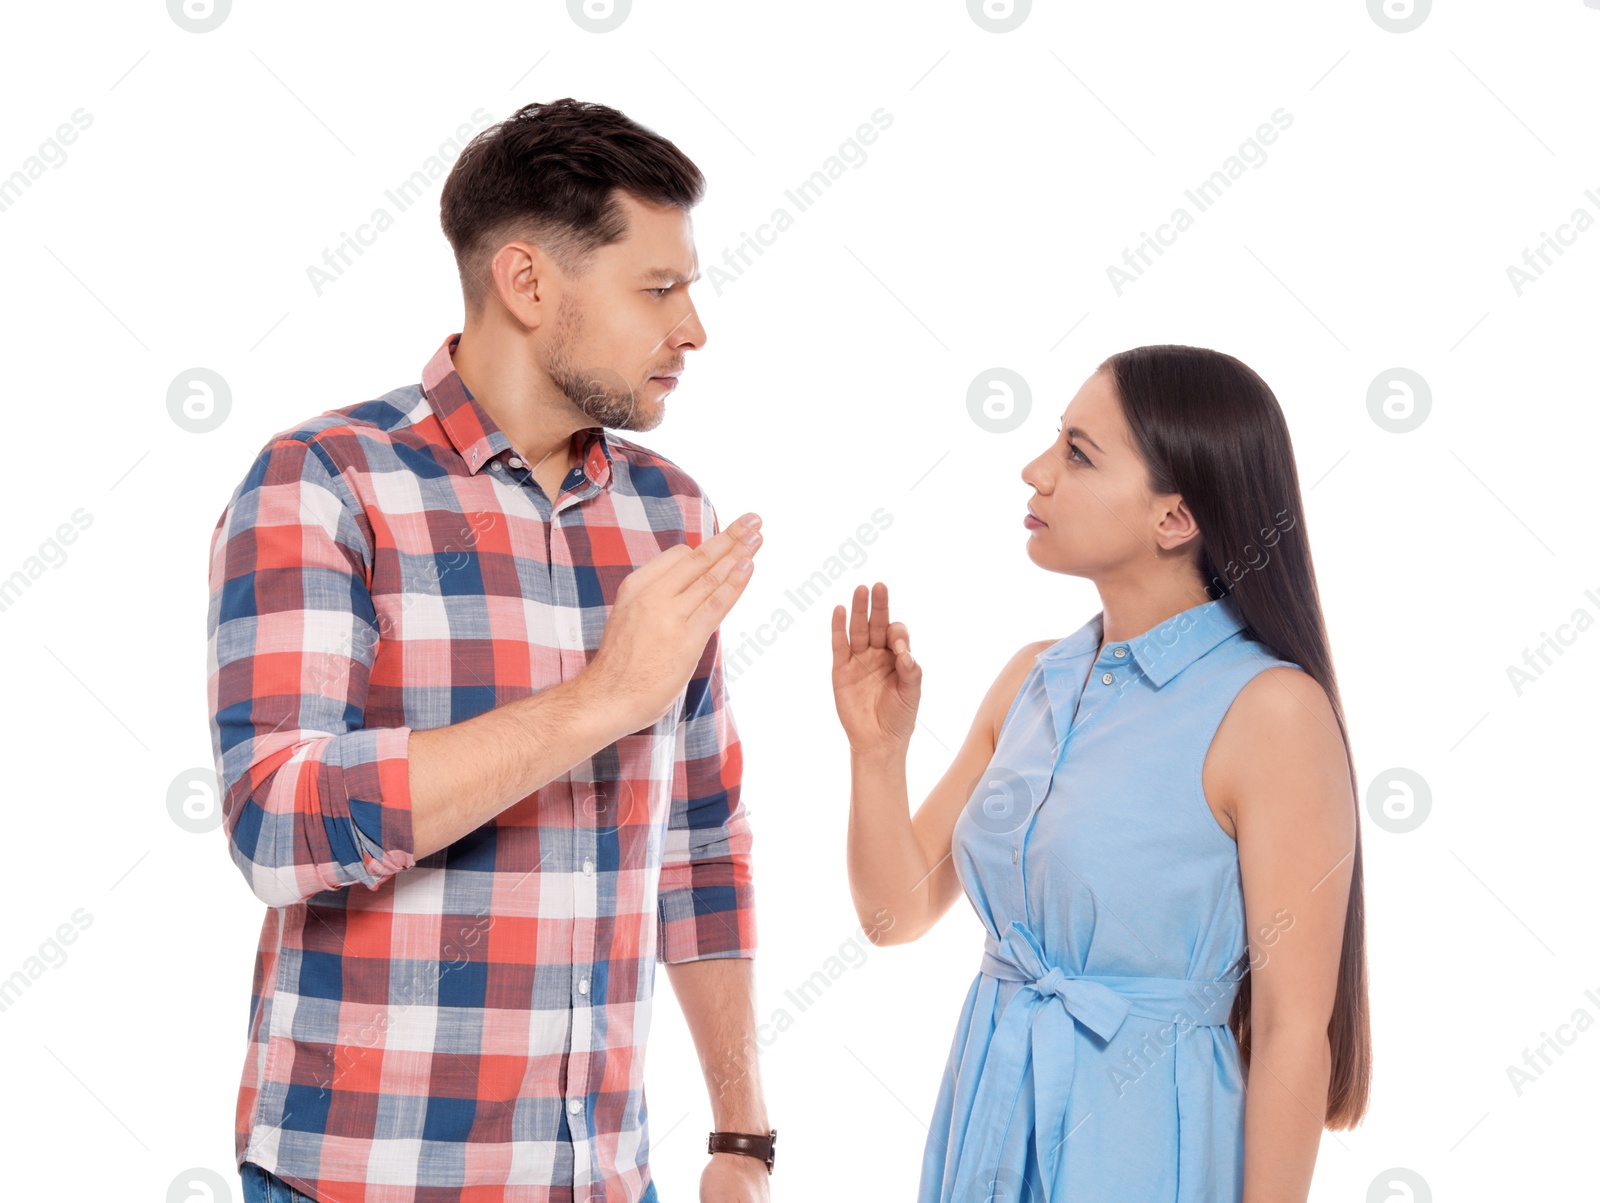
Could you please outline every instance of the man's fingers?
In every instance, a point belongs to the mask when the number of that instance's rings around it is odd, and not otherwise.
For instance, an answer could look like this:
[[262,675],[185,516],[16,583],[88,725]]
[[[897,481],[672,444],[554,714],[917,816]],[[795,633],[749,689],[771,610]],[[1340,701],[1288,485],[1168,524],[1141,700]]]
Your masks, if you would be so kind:
[[[708,573],[726,561],[729,565],[744,557],[752,558],[761,545],[758,528],[747,524],[752,520],[759,523],[759,516],[748,512],[730,525],[668,564],[664,575],[676,593],[683,593]],[[744,543],[745,536],[752,533],[759,535],[754,545]]]
[[[707,609],[714,614],[717,624],[726,615],[751,578],[755,549],[736,542],[737,554],[726,554],[712,561],[679,595],[680,601],[687,602],[697,610]],[[741,570],[739,566],[741,560],[750,560],[750,566]]]

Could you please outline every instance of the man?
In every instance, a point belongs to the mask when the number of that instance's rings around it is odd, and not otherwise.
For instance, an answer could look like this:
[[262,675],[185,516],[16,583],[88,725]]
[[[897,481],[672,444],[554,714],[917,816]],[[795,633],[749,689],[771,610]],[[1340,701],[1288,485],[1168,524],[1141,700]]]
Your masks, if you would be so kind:
[[686,356],[706,339],[687,289],[698,273],[688,210],[701,199],[703,175],[673,144],[610,108],[567,99],[525,107],[466,146],[441,191],[441,220],[461,271],[466,321],[426,362],[421,382],[308,420],[270,439],[229,501],[212,537],[208,629],[212,733],[231,855],[268,911],[261,933],[236,1123],[236,1155],[247,1197],[393,1203],[654,1201],[642,1071],[657,960],[663,962],[702,1059],[715,1125],[701,1199],[767,1201],[772,1142],[755,1060],[753,996],[754,902],[740,743],[725,696],[717,627],[746,586],[760,537],[752,514],[722,532],[710,501],[677,464],[603,428],[654,429]]

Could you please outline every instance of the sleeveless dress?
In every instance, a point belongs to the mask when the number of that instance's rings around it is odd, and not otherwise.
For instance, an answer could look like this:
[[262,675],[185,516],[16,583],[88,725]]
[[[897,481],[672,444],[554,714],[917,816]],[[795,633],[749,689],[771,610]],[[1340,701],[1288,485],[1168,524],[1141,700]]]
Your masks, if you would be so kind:
[[1215,822],[1202,789],[1202,767],[1212,738],[1239,691],[1260,671],[1285,662],[1250,637],[1234,600],[1224,597],[1193,606],[1132,639],[1100,649],[1104,612],[1038,655],[1004,721],[990,765],[953,828],[952,850],[959,879],[987,934],[981,962],[961,1009],[924,1152],[917,1203],[1128,1203],[1214,1203],[1239,1199],[1242,1191],[1244,1085],[1237,1044],[1227,1023],[1249,957],[1236,842]]

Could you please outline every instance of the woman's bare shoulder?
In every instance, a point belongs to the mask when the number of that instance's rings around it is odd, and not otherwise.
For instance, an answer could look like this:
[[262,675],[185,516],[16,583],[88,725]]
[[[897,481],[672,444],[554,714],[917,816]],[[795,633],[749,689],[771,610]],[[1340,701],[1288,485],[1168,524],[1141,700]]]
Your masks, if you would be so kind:
[[997,744],[1001,725],[1015,700],[1038,655],[1059,641],[1047,639],[1027,644],[1016,651],[1000,672],[987,697],[987,707],[992,733]]
[[1207,761],[1207,790],[1231,813],[1246,796],[1256,792],[1267,777],[1266,767],[1295,764],[1303,771],[1312,766],[1335,780],[1346,772],[1344,745],[1331,699],[1320,683],[1299,667],[1280,665],[1262,670],[1241,688],[1218,728]]

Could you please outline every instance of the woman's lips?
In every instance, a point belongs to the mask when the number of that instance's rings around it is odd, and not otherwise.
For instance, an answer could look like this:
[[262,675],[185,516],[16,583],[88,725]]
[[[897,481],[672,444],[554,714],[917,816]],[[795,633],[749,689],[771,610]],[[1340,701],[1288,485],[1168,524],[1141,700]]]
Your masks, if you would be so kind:
[[1025,516],[1024,525],[1029,529],[1040,529],[1045,528],[1047,524],[1035,517],[1030,510]]

